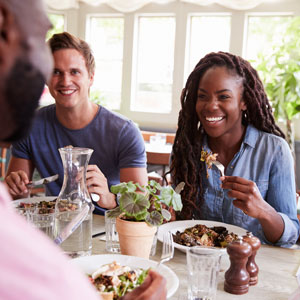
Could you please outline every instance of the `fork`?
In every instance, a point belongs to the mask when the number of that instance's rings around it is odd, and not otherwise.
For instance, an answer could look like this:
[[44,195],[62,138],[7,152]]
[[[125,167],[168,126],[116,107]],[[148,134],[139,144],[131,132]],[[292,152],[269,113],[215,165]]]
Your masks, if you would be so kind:
[[174,254],[174,245],[172,233],[169,231],[168,231],[164,233],[163,238],[163,246],[161,258],[157,266],[158,269],[160,265],[165,262],[168,261],[173,258]]
[[221,176],[225,176],[224,174],[225,170],[224,165],[223,165],[218,161],[212,161],[212,165],[213,163],[219,170],[221,174]]

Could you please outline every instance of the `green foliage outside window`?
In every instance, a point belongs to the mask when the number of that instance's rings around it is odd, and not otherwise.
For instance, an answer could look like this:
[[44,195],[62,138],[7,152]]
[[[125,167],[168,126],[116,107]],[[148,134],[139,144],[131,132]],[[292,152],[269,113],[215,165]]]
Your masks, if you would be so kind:
[[107,107],[107,98],[98,90],[92,90],[90,93],[89,99],[93,102],[102,106]]
[[53,27],[47,32],[46,39],[47,40],[52,37],[52,35],[56,33],[60,33],[64,31],[64,24],[65,20],[64,19],[64,15],[58,14],[50,14],[52,13],[48,14],[48,18],[49,18],[51,23]]
[[287,129],[287,138],[292,150],[294,145],[294,139],[292,127],[292,120],[300,111],[300,37],[300,17],[295,17],[288,20],[287,27],[279,42],[270,46],[271,50],[259,53],[257,61],[257,68],[264,83],[266,91],[274,109],[274,115],[277,120],[281,119],[285,120]]

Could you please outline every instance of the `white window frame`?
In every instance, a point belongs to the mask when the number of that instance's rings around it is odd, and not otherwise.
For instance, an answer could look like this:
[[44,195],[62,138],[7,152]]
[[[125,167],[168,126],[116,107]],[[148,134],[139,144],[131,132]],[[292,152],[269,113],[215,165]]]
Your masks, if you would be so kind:
[[[124,37],[122,91],[121,96],[122,100],[119,112],[136,122],[142,128],[156,130],[175,131],[176,129],[180,107],[180,97],[182,89],[185,85],[186,71],[186,52],[189,16],[198,14],[200,15],[209,14],[213,15],[222,14],[231,14],[231,25],[230,44],[229,51],[234,54],[243,56],[245,47],[247,28],[246,29],[247,20],[249,15],[289,15],[300,16],[300,0],[287,0],[284,2],[273,2],[262,4],[251,10],[243,11],[229,9],[217,4],[203,6],[175,1],[162,5],[153,3],[149,4],[134,12],[121,14],[124,16]],[[135,24],[136,15],[143,15],[141,14],[152,15],[150,14],[175,15],[176,19],[175,46],[172,97],[172,111],[168,114],[160,114],[130,111],[130,103],[132,91],[134,71],[133,66],[136,55],[134,44],[136,31]],[[119,15],[117,11],[104,4],[97,6],[90,6],[84,3],[80,2],[79,9],[73,9],[64,11],[66,15],[65,21],[67,31],[85,40],[86,32],[86,17],[89,15],[99,14],[106,15]],[[62,13],[62,11],[48,10],[48,12],[57,13]]]

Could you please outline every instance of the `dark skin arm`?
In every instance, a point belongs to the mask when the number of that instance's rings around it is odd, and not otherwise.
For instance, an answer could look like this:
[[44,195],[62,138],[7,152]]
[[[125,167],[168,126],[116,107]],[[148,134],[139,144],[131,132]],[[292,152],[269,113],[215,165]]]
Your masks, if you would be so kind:
[[13,199],[23,198],[28,196],[28,190],[25,185],[29,183],[32,178],[34,168],[33,164],[31,160],[23,159],[21,158],[11,157],[6,175],[5,182]]
[[220,178],[222,182],[222,188],[229,189],[228,196],[234,198],[233,203],[236,207],[242,210],[247,215],[258,219],[261,225],[264,232],[266,238],[272,243],[276,243],[280,238],[284,230],[284,223],[281,217],[274,208],[270,205],[263,199],[255,182],[245,179],[241,177],[233,176],[225,176]]

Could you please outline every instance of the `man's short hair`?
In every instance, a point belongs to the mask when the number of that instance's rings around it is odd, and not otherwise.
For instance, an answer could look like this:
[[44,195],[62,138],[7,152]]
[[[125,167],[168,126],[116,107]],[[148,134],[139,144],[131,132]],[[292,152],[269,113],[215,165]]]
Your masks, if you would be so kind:
[[85,60],[87,69],[89,74],[90,75],[94,74],[95,70],[95,62],[93,54],[91,49],[87,42],[76,37],[67,32],[63,32],[63,33],[54,34],[49,40],[48,42],[52,52],[52,54],[56,51],[64,49],[74,49],[81,53]]

